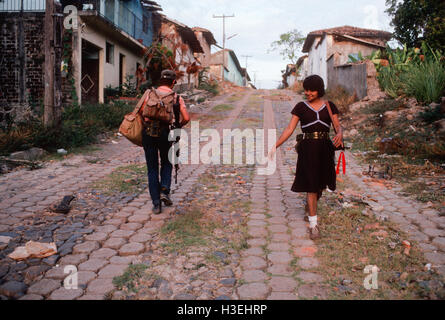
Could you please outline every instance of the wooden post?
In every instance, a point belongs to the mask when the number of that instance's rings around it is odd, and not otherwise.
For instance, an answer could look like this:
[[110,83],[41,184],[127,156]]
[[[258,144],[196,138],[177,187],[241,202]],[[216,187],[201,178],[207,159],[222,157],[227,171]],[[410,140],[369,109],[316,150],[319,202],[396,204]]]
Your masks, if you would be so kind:
[[54,0],[46,0],[46,6],[45,17],[44,30],[45,40],[44,44],[45,54],[45,67],[44,84],[45,88],[44,99],[44,126],[48,128],[54,126],[54,61],[55,59],[53,47],[54,39],[54,25],[53,21],[54,5]]
[[61,117],[61,93],[62,89],[61,84],[61,70],[60,72],[62,49],[61,45],[62,31],[62,21],[57,12],[54,0],[46,0],[46,5],[44,31],[45,39],[44,47],[45,51],[45,67],[44,84],[45,88],[44,99],[44,125],[46,128],[60,125]]

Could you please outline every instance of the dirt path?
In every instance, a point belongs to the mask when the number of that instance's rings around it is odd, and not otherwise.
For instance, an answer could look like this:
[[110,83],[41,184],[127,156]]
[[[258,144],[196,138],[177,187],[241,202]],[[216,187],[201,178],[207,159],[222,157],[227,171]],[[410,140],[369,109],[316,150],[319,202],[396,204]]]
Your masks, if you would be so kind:
[[[428,207],[398,195],[396,185],[391,189],[362,175],[363,167],[348,153],[348,173],[336,194],[325,194],[320,205],[322,228],[327,237],[315,243],[309,239],[304,219],[303,196],[290,191],[296,165],[295,140],[293,136],[277,153],[277,171],[271,176],[259,176],[256,165],[181,165],[177,185],[172,185],[172,199],[176,205],[157,216],[151,215],[151,202],[147,189],[143,151],[121,138],[91,155],[78,155],[36,171],[19,171],[0,177],[0,236],[8,237],[9,244],[0,248],[0,295],[14,299],[191,299],[208,300],[249,299],[292,300],[296,299],[360,298],[398,298],[396,286],[372,294],[363,289],[363,268],[353,275],[347,259],[336,266],[336,258],[361,259],[356,251],[366,250],[366,265],[379,264],[378,253],[387,251],[394,244],[391,254],[400,261],[400,278],[404,271],[417,275],[428,261],[432,270],[444,275],[444,218]],[[292,107],[301,97],[293,95],[291,101],[263,98],[273,92],[247,91],[214,102],[206,110],[195,115],[207,128],[215,128],[223,138],[223,129],[261,128],[278,130],[278,136],[288,124]],[[29,240],[47,242],[56,241],[59,253],[53,257],[15,262],[5,256]],[[377,205],[370,211],[352,203],[352,208],[339,206],[338,200],[349,188],[376,201]],[[76,194],[77,200],[68,216],[49,213],[47,207],[68,193]],[[80,288],[67,290],[63,286],[64,266],[76,266]],[[386,234],[376,240],[369,234],[359,230],[372,222],[382,224]],[[335,225],[346,222],[334,219],[343,215],[351,218],[347,224],[358,222],[342,234],[335,234]],[[407,257],[397,252],[402,240],[412,241],[412,255]],[[120,191],[105,192],[98,184],[122,184],[122,180],[128,181]],[[434,292],[439,291],[436,278],[428,279],[419,284]],[[351,247],[344,250],[332,243],[330,237],[349,246],[358,245],[360,250]],[[387,273],[396,271],[394,264],[380,265]],[[235,158],[244,150],[241,145],[234,145]],[[371,215],[357,218],[361,211]],[[367,243],[357,239],[365,234]]]

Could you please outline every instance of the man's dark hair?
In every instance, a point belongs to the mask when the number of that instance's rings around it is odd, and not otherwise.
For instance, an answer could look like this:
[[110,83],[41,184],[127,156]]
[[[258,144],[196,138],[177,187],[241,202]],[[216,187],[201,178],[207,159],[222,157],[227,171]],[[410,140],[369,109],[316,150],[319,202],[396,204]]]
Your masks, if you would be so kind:
[[175,80],[169,79],[167,79],[163,78],[165,79],[160,79],[160,85],[163,86],[171,86],[173,84]]
[[324,96],[325,94],[324,80],[319,76],[317,75],[312,75],[310,76],[309,76],[304,80],[303,85],[304,89],[310,91],[316,91],[318,92],[318,96],[319,98]]

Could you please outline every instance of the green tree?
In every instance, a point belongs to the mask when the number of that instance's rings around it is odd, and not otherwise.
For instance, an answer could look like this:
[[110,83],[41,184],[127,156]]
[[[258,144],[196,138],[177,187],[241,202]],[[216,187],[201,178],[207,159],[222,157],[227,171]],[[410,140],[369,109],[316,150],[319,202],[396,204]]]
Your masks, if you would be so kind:
[[396,39],[402,43],[406,44],[410,47],[419,47],[423,40],[434,49],[439,49],[445,52],[445,1],[441,0],[386,0],[387,9],[386,11],[392,18],[391,25],[395,28],[394,35]]
[[296,64],[299,56],[299,52],[306,38],[301,34],[301,32],[296,29],[288,32],[280,35],[280,40],[274,41],[271,45],[271,51],[280,50],[280,55],[282,55],[286,60],[290,60],[292,64]]

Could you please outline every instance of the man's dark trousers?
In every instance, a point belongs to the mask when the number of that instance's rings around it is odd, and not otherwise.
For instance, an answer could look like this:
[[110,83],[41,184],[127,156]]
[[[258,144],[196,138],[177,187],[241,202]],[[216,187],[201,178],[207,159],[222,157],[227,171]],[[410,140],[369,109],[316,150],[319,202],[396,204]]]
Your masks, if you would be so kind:
[[[148,172],[149,190],[153,205],[160,205],[160,193],[170,194],[173,166],[168,157],[172,142],[168,141],[169,129],[164,127],[161,131],[160,137],[152,137],[146,134],[145,129],[143,132],[143,142]],[[159,179],[159,155],[161,160],[160,181]]]

